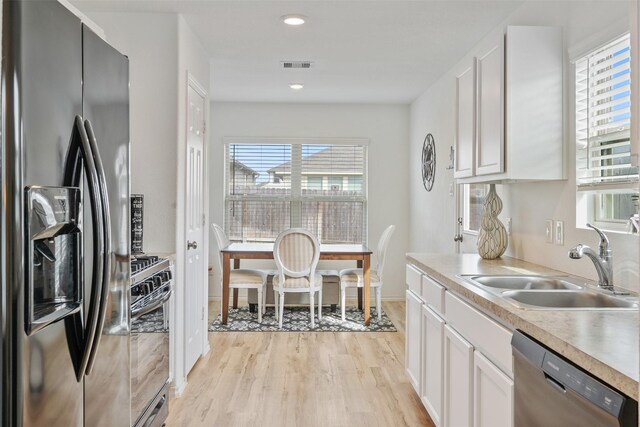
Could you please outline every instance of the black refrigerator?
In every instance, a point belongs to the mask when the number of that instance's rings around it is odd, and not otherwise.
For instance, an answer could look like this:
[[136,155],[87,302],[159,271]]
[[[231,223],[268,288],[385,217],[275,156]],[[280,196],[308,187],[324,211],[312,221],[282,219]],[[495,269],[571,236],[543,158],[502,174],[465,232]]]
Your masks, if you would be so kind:
[[0,271],[1,280],[0,313],[2,383],[0,417],[2,426],[44,426],[48,427],[101,426],[130,426],[130,240],[129,201],[129,68],[127,59],[81,23],[77,17],[55,0],[3,0],[2,5],[2,68],[1,85],[2,115],[0,165],[1,170]]

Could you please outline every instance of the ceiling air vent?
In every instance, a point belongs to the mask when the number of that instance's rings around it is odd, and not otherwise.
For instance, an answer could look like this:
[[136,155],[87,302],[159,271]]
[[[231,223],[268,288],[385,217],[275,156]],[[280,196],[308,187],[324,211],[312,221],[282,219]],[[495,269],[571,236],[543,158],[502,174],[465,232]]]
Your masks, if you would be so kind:
[[282,61],[281,63],[283,68],[286,69],[308,69],[312,67],[313,62],[309,61]]

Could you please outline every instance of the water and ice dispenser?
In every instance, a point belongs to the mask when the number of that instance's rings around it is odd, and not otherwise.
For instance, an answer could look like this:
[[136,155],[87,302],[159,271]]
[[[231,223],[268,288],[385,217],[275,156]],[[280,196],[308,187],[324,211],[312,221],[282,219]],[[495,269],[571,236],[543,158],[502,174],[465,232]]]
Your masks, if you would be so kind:
[[26,274],[26,333],[31,334],[51,323],[79,310],[82,303],[81,258],[82,233],[79,225],[81,210],[81,195],[79,187],[39,187],[33,186],[26,189],[26,246],[28,264]]

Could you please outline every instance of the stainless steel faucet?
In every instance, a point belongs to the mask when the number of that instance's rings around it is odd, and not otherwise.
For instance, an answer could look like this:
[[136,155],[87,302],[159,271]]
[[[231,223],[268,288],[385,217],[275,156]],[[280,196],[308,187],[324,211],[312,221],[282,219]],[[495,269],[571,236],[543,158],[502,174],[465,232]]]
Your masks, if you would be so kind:
[[586,245],[580,244],[572,248],[569,252],[570,259],[580,259],[585,255],[593,262],[599,277],[598,288],[610,291],[614,291],[613,280],[613,257],[608,238],[603,231],[589,223],[585,224],[596,231],[600,235],[599,253],[597,254],[593,249]]

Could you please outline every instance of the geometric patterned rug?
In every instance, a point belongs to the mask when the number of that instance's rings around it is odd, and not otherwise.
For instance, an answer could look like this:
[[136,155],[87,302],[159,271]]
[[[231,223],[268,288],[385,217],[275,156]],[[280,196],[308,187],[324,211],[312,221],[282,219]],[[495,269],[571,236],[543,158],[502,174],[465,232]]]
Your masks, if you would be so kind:
[[168,332],[168,328],[165,328],[165,324],[162,312],[163,311],[157,310],[150,313],[145,314],[132,322],[132,332],[137,333],[164,333]]
[[383,310],[381,322],[378,320],[375,308],[371,308],[371,321],[367,328],[363,323],[363,312],[355,307],[346,308],[345,322],[342,322],[339,307],[334,314],[329,307],[323,307],[323,316],[321,321],[317,321],[317,312],[316,315],[315,328],[311,330],[310,317],[310,311],[308,306],[292,307],[285,307],[284,312],[282,330],[278,326],[278,321],[273,307],[267,307],[266,312],[262,317],[262,324],[258,323],[257,313],[251,313],[247,305],[237,309],[229,308],[229,312],[227,325],[220,325],[220,315],[209,325],[209,331],[216,332],[311,332],[397,332],[396,328]]

